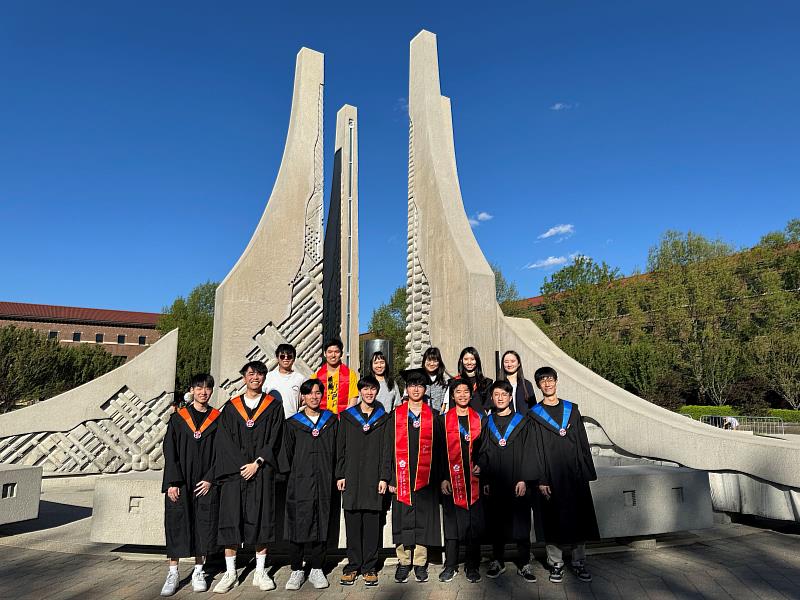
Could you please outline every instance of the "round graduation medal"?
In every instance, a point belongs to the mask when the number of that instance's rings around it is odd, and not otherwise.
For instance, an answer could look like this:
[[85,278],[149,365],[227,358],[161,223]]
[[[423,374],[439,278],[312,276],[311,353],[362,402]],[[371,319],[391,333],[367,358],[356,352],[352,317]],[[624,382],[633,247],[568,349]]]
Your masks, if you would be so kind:
[[505,447],[507,443],[507,441],[505,438],[501,438],[498,443],[500,447]]
[[250,419],[249,418],[246,422],[246,426],[251,429],[254,425],[254,420]]
[[194,431],[193,435],[195,439],[200,439],[201,437],[201,432],[199,431]]
[[371,426],[368,424],[364,424],[362,428],[364,432],[368,432],[370,430]]
[[420,420],[414,420],[413,423],[413,427],[418,428],[420,427]]
[[562,437],[565,437],[567,434],[567,430],[563,428],[562,427],[559,431],[559,435]]
[[320,434],[320,430],[316,428],[312,429],[311,433],[313,437],[318,437]]
[[469,442],[471,439],[471,437],[469,433],[465,433],[467,434],[464,434],[463,439],[467,442]]

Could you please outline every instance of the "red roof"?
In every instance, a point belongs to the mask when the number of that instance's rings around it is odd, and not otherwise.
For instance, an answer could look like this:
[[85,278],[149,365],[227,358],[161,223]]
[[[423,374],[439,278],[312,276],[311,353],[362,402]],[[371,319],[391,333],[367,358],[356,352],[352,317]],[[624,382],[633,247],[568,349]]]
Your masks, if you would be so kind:
[[76,323],[86,323],[112,325],[136,326],[148,328],[155,328],[161,313],[138,312],[88,308],[59,306],[9,302],[0,302],[0,319]]

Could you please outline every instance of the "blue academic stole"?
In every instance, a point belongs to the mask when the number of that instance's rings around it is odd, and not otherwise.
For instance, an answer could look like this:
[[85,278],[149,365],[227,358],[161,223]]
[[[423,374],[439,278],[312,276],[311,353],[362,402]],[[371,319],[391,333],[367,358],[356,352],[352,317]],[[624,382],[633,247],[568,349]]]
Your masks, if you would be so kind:
[[[469,442],[471,441],[471,437],[469,431],[465,430],[463,426],[459,420],[459,429],[462,436],[465,442]],[[480,413],[478,413],[479,418],[482,422],[482,419]]]
[[567,425],[572,411],[573,403],[566,400],[560,400],[563,404],[563,410],[562,423],[559,425],[547,412],[540,403],[534,406],[531,410],[534,414],[558,432],[561,437],[567,436]]
[[382,405],[378,404],[378,408],[374,409],[368,421],[365,421],[359,410],[354,406],[346,410],[358,423],[362,424],[362,429],[364,432],[368,432],[377,420],[386,413],[386,412]]
[[302,412],[297,412],[291,417],[311,429],[311,435],[317,438],[327,422],[333,414],[330,410],[324,410],[320,415],[316,424],[315,424]]
[[494,415],[490,415],[487,421],[487,425],[490,431],[498,441],[498,445],[501,447],[505,447],[509,437],[513,431],[523,419],[522,415],[515,413],[508,425],[504,433],[501,435],[494,421]]

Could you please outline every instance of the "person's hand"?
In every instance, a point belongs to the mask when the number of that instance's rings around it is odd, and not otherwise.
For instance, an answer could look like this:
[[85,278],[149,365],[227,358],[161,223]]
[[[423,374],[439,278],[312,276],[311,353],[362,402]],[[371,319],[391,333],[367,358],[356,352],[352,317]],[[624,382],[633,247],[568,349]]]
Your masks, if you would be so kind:
[[259,467],[257,463],[253,462],[240,467],[240,473],[245,480],[250,480],[257,472]]
[[341,492],[345,491],[345,488],[346,482],[345,478],[341,478],[343,479],[338,479],[336,484],[337,486],[337,490]]
[[526,485],[524,481],[519,481],[515,486],[515,494],[517,497],[521,497],[525,495],[526,491]]
[[550,498],[552,494],[551,489],[549,485],[539,485],[539,490],[542,495],[547,499],[549,499]]
[[167,495],[172,502],[175,503],[177,502],[180,496],[180,491],[179,487],[175,486],[168,487]]
[[349,408],[357,405],[359,401],[359,397],[357,396],[348,400],[347,408]]
[[473,466],[473,474],[476,475],[480,475],[481,470],[479,466],[477,464]]
[[388,491],[392,494],[395,494],[396,492],[396,487],[394,486],[389,485],[388,487]]
[[194,492],[197,497],[205,496],[209,491],[211,487],[211,483],[207,481],[200,481],[196,486]]
[[489,496],[490,494],[490,486],[487,484],[486,483],[483,487],[483,493],[485,496]]
[[448,496],[452,494],[452,486],[450,481],[446,480],[445,480],[441,482],[441,493]]
[[387,482],[386,482],[382,480],[378,482],[378,492],[380,495],[384,495],[386,491],[388,486]]

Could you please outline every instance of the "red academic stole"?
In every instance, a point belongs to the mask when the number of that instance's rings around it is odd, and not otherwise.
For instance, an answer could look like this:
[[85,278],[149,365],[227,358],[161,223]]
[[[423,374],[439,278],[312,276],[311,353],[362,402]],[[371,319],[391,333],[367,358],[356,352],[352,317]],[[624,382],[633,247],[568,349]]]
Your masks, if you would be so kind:
[[269,406],[275,398],[269,394],[264,394],[258,409],[251,419],[247,414],[243,404],[242,396],[233,397],[230,401],[231,405],[235,408],[244,421],[248,428],[252,428],[259,417]]
[[178,415],[182,417],[192,431],[195,439],[200,439],[203,432],[220,416],[220,411],[216,409],[212,408],[208,411],[208,415],[201,425],[199,429],[197,429],[190,414],[188,408],[183,407],[177,411]]
[[[397,499],[404,504],[412,506],[411,493],[408,423],[409,408],[407,402],[395,408],[395,457],[397,488]],[[430,407],[423,403],[419,419],[419,446],[416,476],[414,491],[418,491],[429,484],[432,461],[433,423],[433,413]]]
[[[327,390],[319,408],[323,410],[327,409],[337,415],[347,409],[350,396],[350,370],[344,363],[340,363],[338,370],[338,389],[336,406],[328,406],[328,393]],[[328,364],[326,363],[316,372],[316,377],[326,386],[326,390],[329,389],[328,376]]]
[[470,504],[474,504],[479,499],[479,480],[473,473],[473,442],[480,435],[481,427],[481,420],[477,412],[470,408],[468,414],[468,438],[465,434],[469,447],[469,464],[466,469],[462,459],[461,444],[461,429],[456,408],[452,408],[445,415],[446,442],[448,461],[454,504],[463,509],[468,509],[465,473],[467,471],[470,479]]

